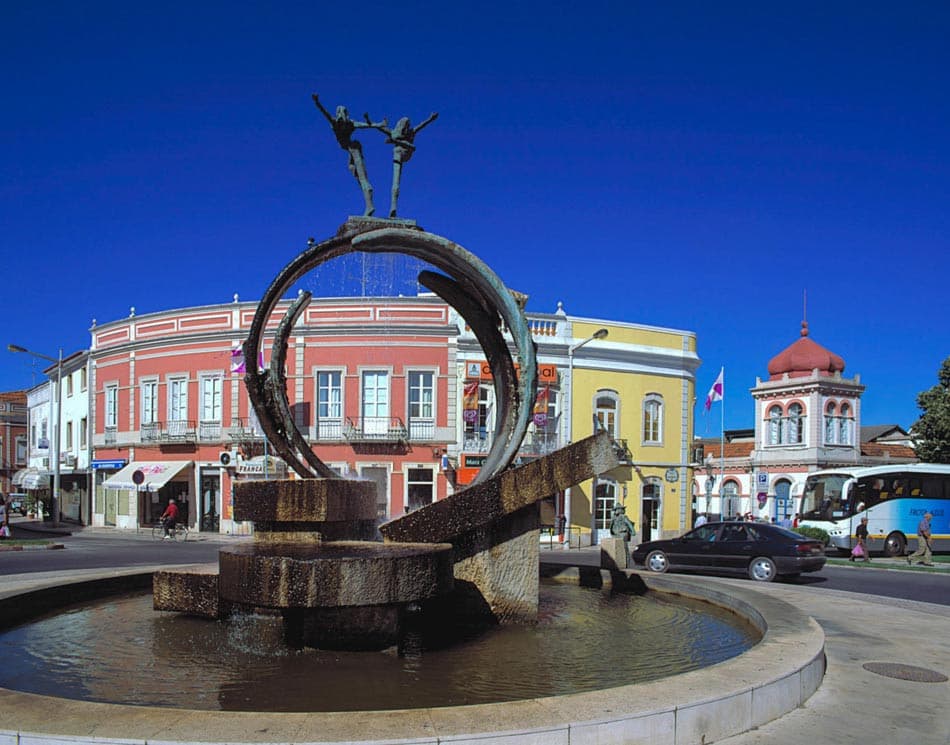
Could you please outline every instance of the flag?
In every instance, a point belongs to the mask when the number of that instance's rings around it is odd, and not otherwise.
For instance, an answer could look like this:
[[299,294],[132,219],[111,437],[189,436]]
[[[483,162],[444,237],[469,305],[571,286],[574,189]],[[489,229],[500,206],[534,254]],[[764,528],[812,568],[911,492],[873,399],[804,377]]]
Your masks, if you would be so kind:
[[714,382],[707,395],[705,403],[705,410],[710,411],[712,403],[723,400],[724,392],[724,368],[721,368],[720,372],[717,378]]
[[[247,373],[243,345],[238,345],[233,347],[230,353],[231,361],[230,369],[232,374]],[[263,351],[259,352],[258,369],[264,369]]]

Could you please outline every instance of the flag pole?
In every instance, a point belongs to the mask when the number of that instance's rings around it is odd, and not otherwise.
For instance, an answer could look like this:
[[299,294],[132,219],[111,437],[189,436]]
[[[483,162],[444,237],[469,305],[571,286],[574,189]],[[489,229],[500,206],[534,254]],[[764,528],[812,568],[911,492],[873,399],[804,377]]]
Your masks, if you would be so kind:
[[[721,415],[721,427],[720,450],[720,515],[724,518],[723,511],[724,472],[724,411],[725,407],[724,402],[724,385],[723,383],[722,400],[720,401]],[[721,373],[724,381],[724,366]]]

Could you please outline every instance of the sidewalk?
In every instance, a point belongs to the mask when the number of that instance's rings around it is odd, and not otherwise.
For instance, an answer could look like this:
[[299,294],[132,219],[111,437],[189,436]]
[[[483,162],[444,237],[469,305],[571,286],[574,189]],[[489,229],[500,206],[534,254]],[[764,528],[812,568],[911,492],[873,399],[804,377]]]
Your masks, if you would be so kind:
[[[950,745],[950,649],[950,606],[870,596],[835,590],[815,591],[806,586],[777,583],[752,583],[748,580],[703,577],[703,582],[750,587],[793,604],[818,622],[825,634],[826,672],[820,688],[798,709],[762,727],[721,741],[730,745],[866,745],[870,741],[907,745]],[[577,550],[542,550],[541,563],[596,565],[598,550],[588,548]],[[870,570],[910,570],[904,559],[872,559]],[[947,575],[947,593],[950,593],[950,571],[944,568],[935,571]],[[844,565],[855,566],[845,558]]]

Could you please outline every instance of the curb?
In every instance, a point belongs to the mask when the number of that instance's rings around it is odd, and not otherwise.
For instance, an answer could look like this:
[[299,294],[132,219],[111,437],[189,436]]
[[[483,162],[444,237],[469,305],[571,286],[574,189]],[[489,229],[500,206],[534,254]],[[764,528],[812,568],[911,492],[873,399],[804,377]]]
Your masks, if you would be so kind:
[[[734,610],[765,631],[762,641],[745,653],[709,667],[645,683],[636,683],[597,691],[510,702],[459,707],[379,711],[315,713],[272,713],[167,709],[65,700],[8,690],[0,691],[0,733],[34,741],[62,741],[77,745],[115,739],[139,745],[154,741],[199,743],[290,742],[373,744],[451,742],[455,745],[483,745],[488,740],[520,745],[642,741],[657,745],[672,745],[715,741],[757,728],[801,706],[819,687],[825,671],[824,633],[816,621],[785,601],[746,588],[716,587],[686,578],[642,576],[629,572],[614,576],[642,580],[652,590],[701,599]],[[51,578],[5,598],[4,605],[12,602],[22,608],[31,594],[53,604],[110,578],[115,587],[151,582],[152,571],[139,568],[119,576],[112,572],[65,585],[64,578]],[[611,584],[611,573],[561,567],[560,581]],[[51,707],[63,714],[51,720]]]

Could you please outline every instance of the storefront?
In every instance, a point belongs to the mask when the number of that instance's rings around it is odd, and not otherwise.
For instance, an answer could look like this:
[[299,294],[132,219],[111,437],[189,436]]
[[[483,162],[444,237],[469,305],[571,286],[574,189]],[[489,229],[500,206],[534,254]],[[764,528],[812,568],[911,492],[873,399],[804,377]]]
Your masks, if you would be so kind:
[[174,498],[179,505],[180,521],[195,529],[194,512],[195,499],[192,487],[193,461],[133,461],[103,482],[102,487],[105,494],[105,508],[107,517],[112,496],[109,492],[116,492],[115,527],[136,527],[156,524],[167,505],[170,498]]

